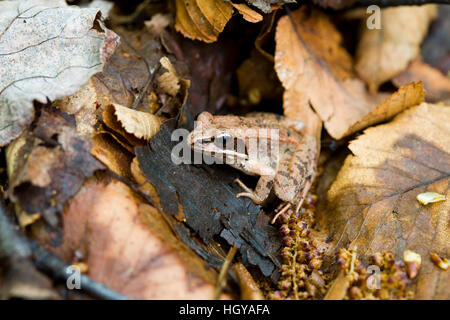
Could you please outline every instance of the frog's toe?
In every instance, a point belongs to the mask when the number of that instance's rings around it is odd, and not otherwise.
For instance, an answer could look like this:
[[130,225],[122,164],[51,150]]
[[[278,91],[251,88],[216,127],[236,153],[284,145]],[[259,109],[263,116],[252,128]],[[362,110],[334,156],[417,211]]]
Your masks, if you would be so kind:
[[244,197],[250,198],[255,204],[260,205],[263,203],[263,199],[262,201],[259,197],[252,193],[248,192],[237,193],[236,196],[237,198]]

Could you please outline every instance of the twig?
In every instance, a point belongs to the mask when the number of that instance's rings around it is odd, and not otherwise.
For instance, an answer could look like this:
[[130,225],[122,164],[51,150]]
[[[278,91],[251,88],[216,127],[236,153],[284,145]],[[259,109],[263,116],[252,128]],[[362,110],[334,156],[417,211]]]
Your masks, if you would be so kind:
[[143,99],[143,97],[151,86],[152,88],[154,83],[155,77],[161,66],[160,62],[158,62],[156,67],[155,67],[153,71],[151,69],[150,71],[151,73],[148,78],[147,82],[145,86],[138,95],[136,99],[131,108],[132,109],[134,110],[139,106]]
[[222,292],[225,282],[225,277],[228,272],[229,267],[235,255],[237,250],[237,246],[233,246],[229,251],[220,271],[214,296],[215,300],[219,299],[220,295]]
[[2,199],[0,202],[0,259],[3,263],[8,264],[16,258],[30,258],[31,252],[27,241],[20,235],[18,228],[15,228],[8,211]]
[[[34,266],[40,271],[44,273],[49,274],[55,279],[66,281],[70,275],[65,272],[69,266],[54,254],[44,249],[36,242],[31,242],[21,232],[19,228],[14,225],[10,214],[2,198],[0,201],[0,260],[5,267],[10,269],[12,265],[23,259],[30,260],[33,258]],[[120,300],[128,299],[128,298],[112,290],[101,284],[94,281],[85,275],[81,275],[80,278],[81,289],[96,297],[103,299]]]
[[[52,276],[54,278],[60,280],[67,281],[67,278],[71,275],[66,273],[68,265],[64,262],[56,255],[44,249],[36,242],[31,242],[31,247],[33,254],[36,267],[41,271]],[[81,273],[80,278],[80,285],[81,289],[99,298],[109,300],[128,300],[128,298],[110,289],[106,286],[91,279]]]

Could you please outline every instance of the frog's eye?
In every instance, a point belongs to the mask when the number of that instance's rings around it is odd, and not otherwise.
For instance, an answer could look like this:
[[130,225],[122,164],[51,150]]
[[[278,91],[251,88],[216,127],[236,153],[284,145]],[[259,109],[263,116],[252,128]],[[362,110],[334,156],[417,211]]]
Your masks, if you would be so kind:
[[227,147],[231,147],[232,149],[233,137],[229,135],[219,135],[221,136],[216,136],[214,139],[214,145],[222,149],[226,148]]

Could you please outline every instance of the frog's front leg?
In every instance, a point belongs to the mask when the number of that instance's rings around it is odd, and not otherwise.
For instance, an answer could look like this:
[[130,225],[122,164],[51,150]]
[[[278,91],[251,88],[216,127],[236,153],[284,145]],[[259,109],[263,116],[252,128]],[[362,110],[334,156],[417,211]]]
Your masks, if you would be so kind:
[[235,179],[235,182],[237,182],[245,192],[238,193],[236,196],[237,198],[242,197],[247,197],[251,199],[255,204],[259,205],[263,204],[270,194],[273,184],[274,176],[261,176],[254,191],[246,186],[243,182],[238,179]]

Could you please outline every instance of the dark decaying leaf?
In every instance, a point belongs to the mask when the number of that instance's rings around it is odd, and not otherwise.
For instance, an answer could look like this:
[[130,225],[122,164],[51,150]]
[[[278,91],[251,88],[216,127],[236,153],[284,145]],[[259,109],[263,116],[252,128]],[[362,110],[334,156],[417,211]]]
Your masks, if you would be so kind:
[[178,58],[185,62],[189,69],[189,77],[191,84],[189,92],[188,100],[191,112],[195,115],[203,111],[208,111],[215,114],[223,110],[226,105],[227,99],[231,94],[233,89],[235,72],[239,62],[239,53],[244,43],[233,38],[224,36],[220,38],[218,42],[213,44],[195,43],[187,39],[180,39],[178,43],[183,55]]
[[[102,107],[112,104],[119,104],[125,106],[131,107],[135,101],[137,94],[142,93],[145,86],[158,62],[163,55],[161,44],[154,34],[146,31],[145,29],[140,32],[128,32],[119,28],[117,31],[123,40],[121,44],[117,49],[115,53],[106,64],[102,72],[92,77],[99,103]],[[148,111],[154,102],[150,97],[151,89],[143,95],[140,107],[144,111]]]
[[79,137],[76,130],[74,117],[63,113],[53,108],[42,108],[40,116],[36,123],[36,127],[9,146],[7,153],[8,165],[8,173],[10,184],[9,195],[12,200],[20,204],[20,208],[30,214],[40,213],[48,223],[54,226],[58,223],[56,213],[61,212],[64,205],[78,190],[86,178],[90,177],[95,170],[105,167],[90,154],[91,143]]
[[359,0],[312,0],[312,2],[325,8],[339,9],[343,9],[344,8],[349,7],[357,2]]
[[75,93],[84,84],[88,81],[91,75],[101,70],[105,61],[113,52],[118,43],[118,36],[111,31],[103,27],[98,9],[89,8],[81,9],[74,6],[68,7],[65,1],[59,0],[45,1],[39,0],[29,1],[0,1],[0,145],[3,146],[19,136],[24,128],[34,119],[33,100],[45,103],[49,100],[59,99]]
[[159,133],[153,137],[148,146],[142,147],[136,147],[136,154],[143,172],[146,177],[157,190],[162,206],[162,211],[168,215],[175,216],[179,214],[179,206],[181,206],[185,217],[187,226],[196,232],[206,245],[216,236],[220,236],[231,245],[237,246],[241,252],[244,264],[249,265],[257,265],[266,276],[277,277],[277,268],[280,264],[279,251],[281,244],[281,239],[277,230],[269,224],[270,218],[248,199],[237,199],[236,195],[240,190],[233,182],[238,173],[224,165],[213,167],[205,165],[182,164],[176,165],[171,159],[172,148],[178,143],[171,141],[172,124],[166,123],[161,129]]
[[430,30],[422,45],[421,54],[425,62],[437,68],[446,74],[450,71],[450,39],[448,31],[450,28],[450,6],[446,5],[441,5],[439,8],[439,14],[437,20],[432,23]]

